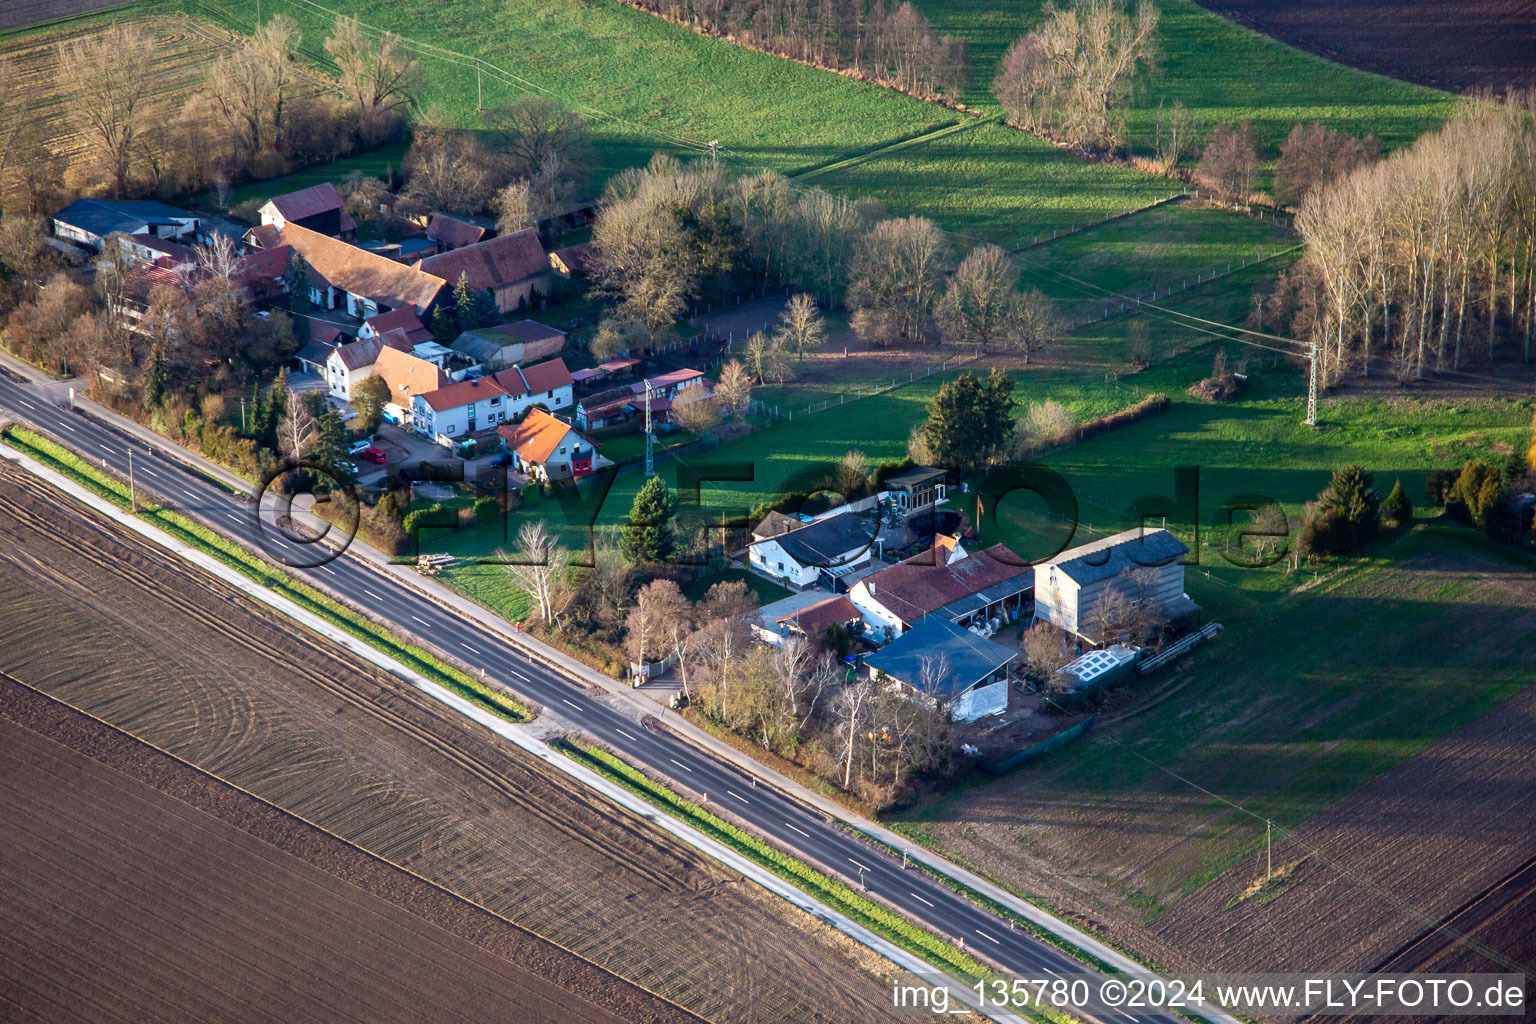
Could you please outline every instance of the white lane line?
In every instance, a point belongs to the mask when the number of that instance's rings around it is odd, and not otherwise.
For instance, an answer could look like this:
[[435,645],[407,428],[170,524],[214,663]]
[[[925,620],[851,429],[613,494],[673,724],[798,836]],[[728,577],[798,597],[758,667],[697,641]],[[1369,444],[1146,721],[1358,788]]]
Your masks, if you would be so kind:
[[76,432],[74,427],[67,423],[61,423],[60,426],[67,430],[71,432]]
[[847,859],[862,871],[871,871],[871,869],[850,857]]
[[480,653],[477,650],[468,644],[460,641],[460,646],[464,647],[464,648],[472,653],[476,654]]
[[226,517],[239,523],[240,517],[234,513],[228,513],[227,511]]
[[197,495],[189,490],[183,489],[183,493],[190,498],[196,499]]
[[669,758],[671,762],[686,771],[692,772],[692,769],[678,761],[674,759]]
[[639,742],[635,737],[624,730],[615,728],[615,731],[624,736],[632,741]]
[[915,893],[909,893],[912,897],[930,908],[934,908],[935,905]]
[[35,410],[36,407],[30,403],[22,399],[18,399],[19,404],[29,409]]
[[747,799],[737,794],[732,791],[727,790],[728,795],[744,803],[750,803]]
[[412,615],[413,619],[424,626],[427,626],[428,628],[432,628],[432,624],[424,620],[417,616]]
[[989,941],[994,942],[992,943],[1000,945],[1000,941],[983,932],[978,929],[977,928],[976,933]]
[[320,566],[319,568],[328,573],[334,576],[338,575],[337,574],[334,569],[333,569],[328,566]]
[[364,588],[364,593],[378,602],[383,600],[376,594],[371,591]]
[[98,445],[101,449],[110,453],[113,453],[117,450],[105,444],[98,442]]
[[562,702],[575,709],[579,711],[584,710],[581,706],[571,701],[561,697]]
[[785,822],[786,826],[807,839],[811,838],[809,834],[803,831],[789,822]]
[[528,677],[514,669],[508,668],[506,671],[522,681],[526,682],[530,681]]

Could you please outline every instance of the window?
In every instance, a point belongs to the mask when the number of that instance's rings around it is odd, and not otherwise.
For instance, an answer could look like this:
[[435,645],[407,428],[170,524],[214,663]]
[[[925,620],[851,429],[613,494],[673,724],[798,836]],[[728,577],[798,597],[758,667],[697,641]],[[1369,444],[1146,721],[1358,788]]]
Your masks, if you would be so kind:
[[776,562],[776,567],[781,570],[784,568],[783,562],[781,561]]
[[559,448],[559,454],[566,455],[566,448],[567,447],[563,446]]

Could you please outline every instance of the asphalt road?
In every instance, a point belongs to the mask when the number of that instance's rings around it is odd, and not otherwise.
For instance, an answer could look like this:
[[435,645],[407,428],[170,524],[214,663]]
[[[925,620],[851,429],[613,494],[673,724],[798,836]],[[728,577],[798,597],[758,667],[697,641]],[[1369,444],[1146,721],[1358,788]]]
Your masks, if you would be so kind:
[[[224,534],[277,557],[293,575],[347,596],[349,603],[486,674],[519,695],[552,710],[629,760],[673,781],[685,792],[707,795],[710,804],[728,810],[786,848],[858,884],[933,931],[962,942],[969,951],[1015,977],[1032,978],[1089,973],[1086,967],[1051,945],[969,902],[916,868],[904,869],[899,860],[828,822],[823,816],[773,789],[755,786],[750,777],[682,740],[645,730],[592,696],[584,684],[526,656],[511,645],[346,554],[316,568],[295,567],[318,561],[315,545],[288,542],[269,525],[259,528],[251,500],[233,495],[169,457],[87,415],[58,406],[40,388],[0,373],[0,406],[36,426],[73,451],[126,477],[131,449],[136,483]],[[1100,1021],[1186,1024],[1170,1014],[1094,1015]]]

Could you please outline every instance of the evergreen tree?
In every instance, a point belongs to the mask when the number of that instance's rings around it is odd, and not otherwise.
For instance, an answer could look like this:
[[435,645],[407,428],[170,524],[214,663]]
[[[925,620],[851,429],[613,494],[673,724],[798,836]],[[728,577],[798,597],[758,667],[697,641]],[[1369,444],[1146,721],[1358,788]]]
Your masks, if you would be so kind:
[[1318,496],[1319,513],[1332,513],[1337,516],[1342,534],[1342,550],[1349,550],[1373,536],[1379,528],[1382,514],[1381,499],[1373,487],[1374,477],[1358,465],[1350,465],[1334,472],[1329,485]]
[[494,325],[500,321],[501,315],[492,291],[488,288],[475,293],[473,304],[473,309],[477,327],[481,327]]
[[446,306],[438,306],[433,312],[430,323],[430,328],[435,340],[442,344],[447,345],[457,338],[459,332],[449,311]]
[[289,310],[292,315],[294,335],[301,347],[310,341],[310,320],[311,302],[306,263],[301,255],[296,251],[291,256],[285,276],[288,292],[288,300]]
[[147,411],[151,411],[159,406],[164,396],[166,383],[166,371],[163,356],[159,345],[154,345],[141,384],[141,397],[143,408]]
[[264,445],[275,450],[277,446],[277,426],[278,420],[286,404],[289,374],[287,368],[283,367],[279,370],[261,411],[261,421],[257,431]]
[[345,425],[338,411],[328,403],[324,403],[324,409],[319,414],[313,439],[304,455],[306,459],[331,468],[338,478],[347,480],[351,478],[351,464],[348,458],[348,439]]
[[676,513],[676,500],[660,477],[651,477],[642,487],[634,499],[628,522],[620,528],[620,548],[626,558],[634,564],[652,564],[668,561],[676,550],[672,524]]
[[1388,496],[1383,503],[1382,508],[1383,515],[1394,522],[1400,524],[1408,523],[1413,517],[1413,508],[1403,491],[1400,480],[1397,480]]
[[930,405],[922,433],[936,461],[967,475],[978,473],[1003,453],[1012,433],[1014,403],[1011,379],[1001,371],[993,370],[984,379],[969,371],[944,384]]
[[455,320],[460,331],[471,330],[482,325],[477,321],[475,294],[468,281],[466,273],[461,272],[454,289]]

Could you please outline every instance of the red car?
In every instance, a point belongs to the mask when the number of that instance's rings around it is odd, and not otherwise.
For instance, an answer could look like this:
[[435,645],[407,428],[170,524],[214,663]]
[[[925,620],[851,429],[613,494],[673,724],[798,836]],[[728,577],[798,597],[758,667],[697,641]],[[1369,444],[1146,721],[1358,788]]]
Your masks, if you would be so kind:
[[369,447],[358,453],[359,457],[370,462],[378,464],[384,464],[387,458],[386,453],[381,449],[377,447]]

